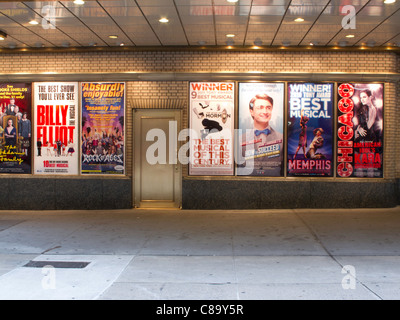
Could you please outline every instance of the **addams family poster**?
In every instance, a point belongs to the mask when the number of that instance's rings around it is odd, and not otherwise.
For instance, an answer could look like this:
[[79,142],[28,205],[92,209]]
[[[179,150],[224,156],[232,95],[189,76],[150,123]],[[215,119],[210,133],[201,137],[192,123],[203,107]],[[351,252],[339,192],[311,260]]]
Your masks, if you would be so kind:
[[334,93],[333,84],[329,83],[288,83],[288,129],[287,162],[287,176],[333,176],[333,97]]
[[384,84],[348,83],[343,83],[338,85],[338,102],[337,161],[337,177],[356,177],[383,178],[383,121],[384,99]]
[[74,175],[78,174],[78,154],[77,150],[79,133],[78,118],[79,88],[78,83],[70,82],[45,82],[41,83],[34,83],[34,105],[35,123],[34,128],[36,135],[34,147],[34,174],[70,175]]
[[233,154],[234,150],[233,138],[234,134],[234,112],[235,84],[231,82],[190,82],[190,128],[192,132],[190,139],[190,156],[189,175],[234,175],[234,158]]
[[82,174],[98,174],[102,175],[106,174],[121,175],[125,173],[124,153],[125,133],[125,83],[121,82],[115,83],[81,83],[82,107],[82,127],[81,140],[82,159],[81,168]]
[[283,121],[284,99],[284,83],[239,83],[239,126],[238,139],[237,174],[242,175],[265,176],[283,176]]
[[31,158],[32,128],[31,105],[32,91],[31,84],[23,83],[0,83],[0,173],[21,174],[31,174]]

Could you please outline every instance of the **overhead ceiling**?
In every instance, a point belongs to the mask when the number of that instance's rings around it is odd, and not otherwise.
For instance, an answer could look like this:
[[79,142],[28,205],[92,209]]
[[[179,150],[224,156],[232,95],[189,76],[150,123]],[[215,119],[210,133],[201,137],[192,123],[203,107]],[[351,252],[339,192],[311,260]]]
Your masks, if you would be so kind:
[[[32,48],[72,48],[105,47],[110,48],[123,47],[152,47],[159,48],[172,46],[191,47],[205,46],[209,47],[230,45],[236,47],[258,46],[267,47],[283,46],[298,47],[313,45],[320,47],[329,47],[336,46],[357,48],[361,46],[380,48],[389,46],[400,47],[400,0],[386,5],[383,0],[240,0],[233,2],[226,0],[90,0],[81,5],[76,4],[72,1],[0,1],[0,30],[7,34],[6,40],[0,41],[0,47],[9,49]],[[167,18],[169,23],[160,23],[160,18]],[[356,14],[353,20],[348,20],[353,12]],[[303,18],[303,22],[295,22],[296,18]],[[37,26],[29,23],[33,20],[37,20]],[[230,33],[233,37],[227,37]]]

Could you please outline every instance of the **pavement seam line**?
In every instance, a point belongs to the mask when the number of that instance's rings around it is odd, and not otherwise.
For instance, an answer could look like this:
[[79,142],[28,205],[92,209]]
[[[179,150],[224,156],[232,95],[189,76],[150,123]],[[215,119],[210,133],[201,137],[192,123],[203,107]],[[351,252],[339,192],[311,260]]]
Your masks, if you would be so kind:
[[[344,267],[329,250],[328,250],[319,237],[317,233],[300,215],[297,211],[297,210],[293,209],[292,211],[293,211],[295,215],[306,227],[317,242],[333,261],[336,263],[343,269]],[[359,279],[355,276],[356,281],[360,284],[368,291],[375,296],[378,300],[382,300],[384,299],[366,285]]]

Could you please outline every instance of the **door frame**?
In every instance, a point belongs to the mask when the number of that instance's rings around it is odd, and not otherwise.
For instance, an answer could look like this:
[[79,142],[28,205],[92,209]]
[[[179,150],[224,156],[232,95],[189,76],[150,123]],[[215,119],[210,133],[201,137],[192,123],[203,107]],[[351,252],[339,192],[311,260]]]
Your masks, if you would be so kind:
[[141,123],[140,119],[144,117],[150,118],[155,116],[173,118],[177,123],[177,133],[175,142],[176,156],[180,147],[180,143],[177,139],[177,137],[181,128],[182,114],[182,110],[178,109],[133,109],[133,158],[132,192],[133,206],[134,208],[145,209],[182,209],[182,165],[177,159],[177,163],[174,166],[173,185],[174,193],[174,201],[161,201],[153,200],[141,201],[141,192],[140,188],[141,184],[141,155],[140,151],[141,147]]

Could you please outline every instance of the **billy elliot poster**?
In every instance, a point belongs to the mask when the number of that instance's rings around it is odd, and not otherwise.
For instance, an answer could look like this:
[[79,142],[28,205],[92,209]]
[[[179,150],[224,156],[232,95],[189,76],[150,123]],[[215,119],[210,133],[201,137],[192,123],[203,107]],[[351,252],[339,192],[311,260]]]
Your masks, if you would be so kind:
[[233,140],[234,132],[234,112],[235,84],[231,82],[190,82],[190,128],[192,132],[190,139],[190,156],[189,175],[234,175],[234,158],[233,154],[234,148]]
[[288,120],[287,171],[287,176],[333,176],[333,103],[334,91],[332,83],[288,83]]
[[0,173],[23,174],[31,174],[31,155],[32,133],[31,100],[31,84],[23,83],[0,83]]
[[338,86],[338,112],[337,151],[337,177],[362,177],[379,178],[383,177],[383,128],[384,88],[384,84],[348,83],[343,83]]
[[81,83],[82,107],[82,119],[81,145],[82,155],[81,168],[82,174],[103,174],[123,175],[125,172],[124,154],[125,134],[125,83],[120,82],[114,83]]
[[283,121],[284,99],[284,83],[239,83],[239,128],[237,144],[238,155],[236,160],[237,164],[237,175],[266,176],[283,176]]
[[35,119],[34,128],[36,136],[34,146],[34,174],[70,175],[74,175],[78,174],[78,133],[78,118],[79,88],[78,83],[70,82],[44,82],[42,83],[34,83],[34,108]]

